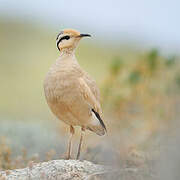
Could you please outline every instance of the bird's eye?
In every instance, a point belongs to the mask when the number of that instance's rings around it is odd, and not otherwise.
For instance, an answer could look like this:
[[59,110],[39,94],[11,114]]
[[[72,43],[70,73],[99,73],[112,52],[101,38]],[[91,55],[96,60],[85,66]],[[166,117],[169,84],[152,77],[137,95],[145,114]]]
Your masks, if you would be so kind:
[[66,35],[67,36],[62,36],[64,37],[60,38],[59,42],[61,42],[63,40],[69,40],[70,38],[70,36]]
[[69,40],[70,38],[71,37],[67,35],[62,37],[58,40],[57,44],[58,44],[63,40]]
[[70,39],[70,36],[67,35],[67,36],[62,37],[67,40]]

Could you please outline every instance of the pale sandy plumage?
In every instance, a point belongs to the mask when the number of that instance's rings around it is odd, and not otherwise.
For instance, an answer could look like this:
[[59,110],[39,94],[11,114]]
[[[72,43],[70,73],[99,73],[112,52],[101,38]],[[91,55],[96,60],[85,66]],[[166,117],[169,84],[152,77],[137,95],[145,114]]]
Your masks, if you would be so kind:
[[67,124],[71,126],[71,133],[74,133],[73,126],[81,126],[83,130],[87,129],[92,131],[99,135],[104,135],[106,131],[105,126],[101,118],[102,116],[102,112],[100,104],[100,93],[95,81],[81,68],[76,59],[75,54],[75,49],[80,39],[85,36],[89,36],[86,34],[81,34],[77,31],[69,29],[63,31],[58,35],[57,40],[57,46],[60,51],[60,56],[57,60],[55,64],[51,67],[45,79],[44,84],[44,89],[47,102],[50,108],[55,115],[61,120]]

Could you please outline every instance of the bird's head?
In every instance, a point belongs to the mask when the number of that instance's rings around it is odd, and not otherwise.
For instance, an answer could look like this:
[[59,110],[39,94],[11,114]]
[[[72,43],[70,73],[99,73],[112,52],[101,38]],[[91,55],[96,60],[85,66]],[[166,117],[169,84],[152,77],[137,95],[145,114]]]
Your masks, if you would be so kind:
[[73,50],[77,47],[78,43],[82,37],[90,37],[90,35],[88,34],[82,34],[79,32],[75,30],[71,29],[66,29],[62,31],[58,34],[58,35],[56,39],[56,45],[59,51],[63,50],[64,49],[68,49]]

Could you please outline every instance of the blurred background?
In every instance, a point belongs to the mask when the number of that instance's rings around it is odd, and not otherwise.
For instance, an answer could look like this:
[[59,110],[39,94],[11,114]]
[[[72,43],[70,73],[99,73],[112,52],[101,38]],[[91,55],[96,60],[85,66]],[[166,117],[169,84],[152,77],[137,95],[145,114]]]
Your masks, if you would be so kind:
[[[157,169],[163,174],[167,171],[167,167],[160,168],[164,161],[164,155],[169,160],[171,156],[178,148],[178,137],[180,97],[180,64],[179,60],[180,42],[180,10],[179,12],[180,2],[176,0],[158,0],[145,1],[141,0],[129,1],[114,0],[110,1],[94,0],[86,2],[82,0],[74,1],[60,1],[34,0],[28,1],[18,0],[0,0],[0,100],[0,169],[10,169],[24,167],[31,160],[36,162],[45,160],[61,158],[66,149],[68,137],[68,127],[57,119],[50,111],[45,100],[43,89],[43,80],[49,68],[59,56],[55,43],[56,36],[63,28],[71,28],[76,29],[83,33],[88,33],[92,35],[92,39],[85,39],[80,42],[76,55],[81,66],[96,80],[101,92],[101,101],[104,114],[104,118],[108,131],[108,135],[104,137],[98,137],[91,132],[87,132],[83,147],[82,159],[90,160],[97,163],[106,164],[115,164],[121,167],[134,167],[142,170],[138,175],[126,174],[123,179],[136,178],[152,179],[158,176]],[[74,140],[74,155],[76,152],[79,139],[79,128],[77,128],[77,135]],[[173,166],[180,167],[175,163],[169,163]],[[175,147],[172,152],[169,147]],[[173,162],[178,159],[174,157]]]

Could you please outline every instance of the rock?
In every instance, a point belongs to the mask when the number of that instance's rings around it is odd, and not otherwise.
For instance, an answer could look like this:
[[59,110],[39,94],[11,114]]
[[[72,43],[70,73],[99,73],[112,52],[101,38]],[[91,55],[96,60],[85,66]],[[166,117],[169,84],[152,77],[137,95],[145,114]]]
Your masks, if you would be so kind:
[[113,171],[112,167],[95,164],[91,162],[87,161],[71,160],[53,160],[51,161],[35,164],[32,162],[29,163],[28,167],[27,167],[23,169],[19,169],[4,171],[0,171],[0,180],[86,180],[90,179],[94,176],[98,175],[102,175]]

